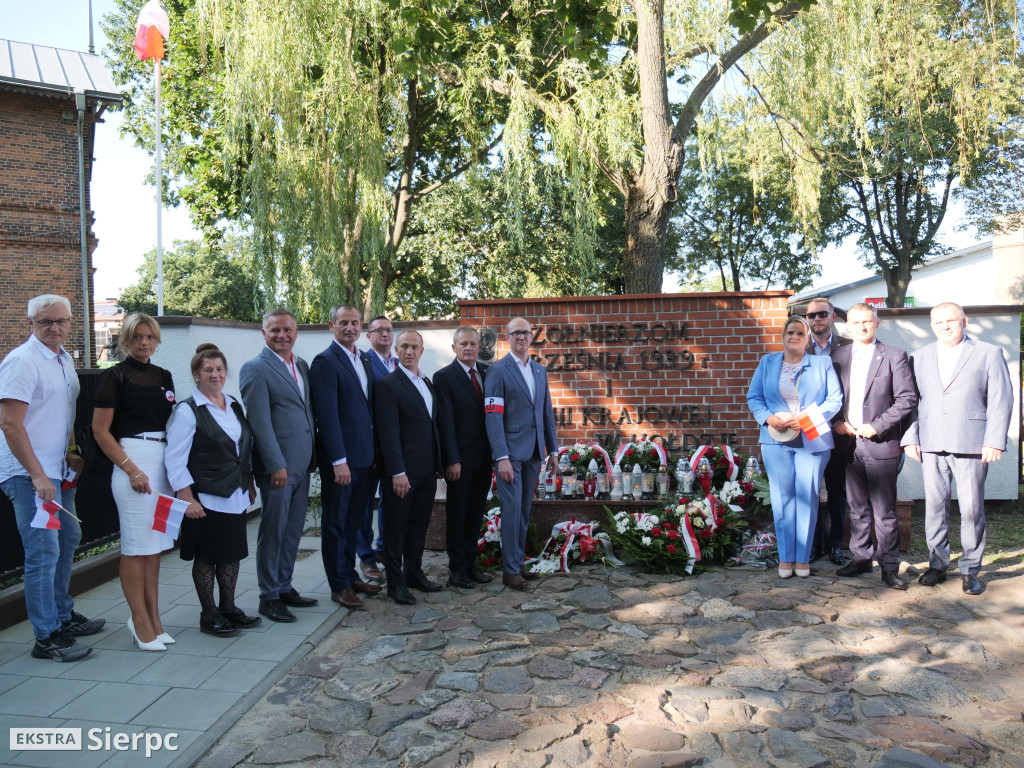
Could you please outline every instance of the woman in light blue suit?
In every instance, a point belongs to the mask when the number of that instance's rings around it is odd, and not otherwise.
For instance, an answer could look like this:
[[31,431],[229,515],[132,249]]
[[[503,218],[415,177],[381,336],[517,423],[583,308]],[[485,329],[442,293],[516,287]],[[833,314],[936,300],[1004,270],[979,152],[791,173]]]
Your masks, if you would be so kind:
[[800,428],[796,417],[812,404],[817,404],[827,422],[842,406],[841,386],[829,357],[806,354],[810,330],[804,318],[794,315],[785,322],[782,333],[783,352],[764,355],[751,381],[747,396],[748,405],[761,428],[760,441],[764,463],[770,481],[771,499],[779,553],[779,575],[783,578],[792,577],[795,568],[797,576],[806,577],[810,572],[808,563],[812,546],[820,483],[833,446],[833,437],[830,431],[811,440]]

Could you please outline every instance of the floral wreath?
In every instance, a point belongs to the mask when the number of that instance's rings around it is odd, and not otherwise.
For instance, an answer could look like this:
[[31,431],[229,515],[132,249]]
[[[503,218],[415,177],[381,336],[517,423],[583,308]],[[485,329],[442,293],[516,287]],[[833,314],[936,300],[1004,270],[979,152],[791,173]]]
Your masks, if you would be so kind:
[[641,452],[653,452],[657,454],[660,460],[661,465],[668,466],[668,459],[667,454],[663,446],[655,442],[641,438],[633,442],[627,442],[620,445],[616,453],[615,460],[615,464],[619,465],[629,449],[638,450]]
[[605,471],[610,474],[613,464],[607,451],[597,442],[586,443],[578,442],[572,445],[561,447],[558,452],[559,460],[565,452],[570,452],[569,457],[572,464],[577,465],[577,460],[572,459],[573,453],[582,454],[588,458],[600,455],[604,462]]

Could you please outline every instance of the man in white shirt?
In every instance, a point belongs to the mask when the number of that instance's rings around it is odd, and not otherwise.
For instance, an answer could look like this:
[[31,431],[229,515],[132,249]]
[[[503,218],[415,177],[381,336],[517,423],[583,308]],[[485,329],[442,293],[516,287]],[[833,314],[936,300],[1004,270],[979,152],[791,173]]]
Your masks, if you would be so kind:
[[440,591],[444,587],[428,579],[421,566],[427,530],[430,522],[441,463],[437,400],[432,383],[419,370],[419,361],[423,351],[423,339],[417,331],[404,330],[395,341],[400,367],[378,383],[374,403],[374,411],[381,462],[381,484],[385,502],[384,560],[387,573],[387,593],[395,602],[405,605],[415,604],[416,600],[409,591],[409,587],[425,592]]
[[1014,394],[1002,349],[966,336],[967,318],[962,307],[949,301],[935,306],[930,313],[931,325],[937,341],[918,350],[912,356],[913,371],[920,397],[917,413],[902,441],[907,456],[923,463],[926,508],[925,529],[929,552],[929,567],[918,582],[929,587],[945,581],[950,555],[948,532],[952,477],[956,479],[963,554],[958,563],[965,595],[980,595],[985,588],[978,578],[985,546],[984,486],[989,462],[998,461],[1005,450]]
[[[65,297],[46,293],[28,301],[28,319],[33,335],[23,344],[9,353],[0,366],[0,488],[12,503],[24,549],[24,588],[27,611],[35,638],[32,657],[67,662],[87,657],[92,649],[74,638],[99,632],[105,623],[104,619],[90,620],[74,611],[69,586],[73,556],[82,535],[75,513],[75,489],[60,489],[68,469],[79,474],[84,462],[74,451],[73,429],[76,403],[80,387],[72,358],[63,347],[72,326],[71,305]],[[37,499],[62,506],[56,513],[59,530],[31,525],[37,513]]]
[[[879,560],[882,582],[891,588],[905,590],[908,586],[898,577],[900,544],[896,507],[896,484],[899,466],[901,425],[917,403],[917,395],[906,352],[876,340],[878,321],[876,309],[859,302],[847,311],[847,329],[854,342],[840,347],[832,353],[832,361],[843,385],[844,403],[834,427],[837,448],[850,460],[845,469],[846,493],[850,506],[850,550],[854,560],[837,570],[839,576],[854,576],[871,571],[873,557]],[[872,530],[878,545],[871,549]]]

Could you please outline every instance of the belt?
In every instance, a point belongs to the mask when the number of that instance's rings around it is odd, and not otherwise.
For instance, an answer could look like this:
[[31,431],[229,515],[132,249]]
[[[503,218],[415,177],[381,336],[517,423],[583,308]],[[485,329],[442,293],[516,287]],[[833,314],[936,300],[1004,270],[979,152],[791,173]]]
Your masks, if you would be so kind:
[[126,436],[127,439],[131,439],[151,441],[161,443],[166,443],[167,441],[165,437],[153,437],[142,435],[135,435],[133,436]]

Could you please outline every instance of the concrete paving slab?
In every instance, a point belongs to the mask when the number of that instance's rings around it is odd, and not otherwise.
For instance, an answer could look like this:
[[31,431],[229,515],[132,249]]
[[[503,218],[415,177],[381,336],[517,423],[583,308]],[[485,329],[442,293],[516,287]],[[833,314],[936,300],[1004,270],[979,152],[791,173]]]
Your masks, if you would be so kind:
[[241,659],[250,659],[264,661],[280,661],[285,658],[304,640],[304,636],[279,633],[247,633],[243,631],[243,635],[227,650],[219,655]]
[[[60,727],[63,721],[55,720],[51,718],[22,716],[4,717],[4,725],[8,728],[37,728]],[[17,765],[19,757],[24,751],[10,748],[10,738],[0,738],[0,765]]]
[[88,738],[89,730],[98,729],[99,745],[104,745],[108,727],[111,734],[121,732],[132,733],[125,725],[93,720],[71,719],[66,721],[61,721],[58,726],[48,725],[42,727],[58,727],[81,728],[83,749],[79,751],[22,751],[12,765],[25,766],[33,766],[40,768],[95,768],[109,760],[111,752],[103,749],[89,749],[88,745],[97,746],[96,742]]
[[31,645],[19,642],[0,642],[0,666],[24,654],[27,650],[31,651]]
[[[60,675],[60,679],[71,679],[90,680],[98,682],[126,682],[155,662],[160,657],[157,653],[135,650],[118,650],[106,648],[94,650],[93,656],[85,660],[87,663],[62,665],[69,668]],[[126,638],[128,633],[124,630],[122,640]],[[119,648],[124,648],[128,646],[124,644]]]
[[65,663],[33,658],[31,655],[32,643],[23,646],[23,653],[0,666],[0,675],[12,675],[43,678],[55,678],[66,672],[70,664],[78,664],[89,663],[97,653],[95,649],[92,655],[79,661]]
[[[147,734],[153,733],[160,734],[163,738],[164,744],[162,749],[151,752],[149,757],[145,757],[145,752],[118,751],[111,753],[109,758],[102,764],[102,768],[137,768],[140,764],[148,768],[163,768],[169,765],[178,758],[181,752],[186,749],[202,735],[202,731],[158,728],[149,727],[143,732]],[[168,743],[167,736],[172,737]],[[170,749],[171,745],[177,749]]]
[[35,639],[31,624],[26,620],[12,627],[10,627],[0,632],[0,642],[9,643],[19,643],[31,646]]
[[[44,717],[53,716],[55,712],[83,695],[98,684],[92,681],[86,681],[35,677],[0,694],[0,714]],[[58,666],[57,662],[41,661],[46,663]]]
[[170,690],[131,721],[133,725],[155,726],[172,730],[181,729],[201,731],[208,728],[242,696],[238,693],[232,692],[175,688]]
[[198,688],[229,661],[221,657],[191,656],[186,660],[179,655],[160,654],[160,658],[130,679],[132,683],[170,686],[188,688]]
[[8,675],[0,675],[0,694],[16,686],[30,678],[24,676]]
[[260,661],[245,659],[230,659],[218,670],[198,687],[203,690],[215,690],[242,693],[247,693],[275,669],[277,663],[270,661]]
[[113,682],[101,682],[69,702],[58,711],[54,716],[66,718],[90,718],[109,723],[129,723],[132,719],[167,692],[168,686]]
[[176,642],[168,647],[166,653],[170,655],[181,656],[218,656],[223,654],[227,657],[232,656],[228,651],[233,644],[241,639],[241,635],[229,638],[222,638],[202,633],[198,627],[198,617],[195,624],[181,630],[174,635]]

